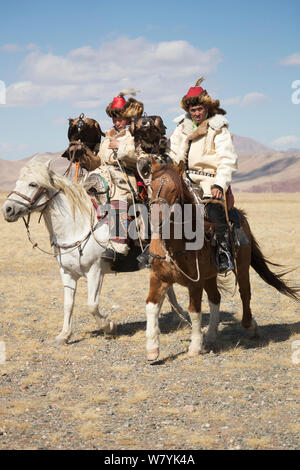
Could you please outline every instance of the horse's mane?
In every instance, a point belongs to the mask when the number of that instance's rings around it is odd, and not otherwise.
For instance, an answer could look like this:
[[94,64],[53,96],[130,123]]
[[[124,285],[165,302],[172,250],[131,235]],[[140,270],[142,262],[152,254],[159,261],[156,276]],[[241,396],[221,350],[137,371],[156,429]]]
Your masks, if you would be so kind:
[[20,174],[20,178],[26,181],[31,181],[36,183],[37,185],[46,189],[62,191],[66,196],[69,203],[73,216],[77,208],[82,213],[90,214],[92,205],[89,197],[85,190],[81,185],[74,182],[63,176],[59,175],[49,168],[49,164],[35,160],[30,160],[25,167],[23,167]]
[[152,175],[153,180],[160,177],[165,176],[169,176],[172,180],[175,185],[179,201],[179,204],[183,205],[184,204],[194,204],[194,199],[188,187],[179,173],[175,165],[173,164],[162,164],[159,168],[155,168]]

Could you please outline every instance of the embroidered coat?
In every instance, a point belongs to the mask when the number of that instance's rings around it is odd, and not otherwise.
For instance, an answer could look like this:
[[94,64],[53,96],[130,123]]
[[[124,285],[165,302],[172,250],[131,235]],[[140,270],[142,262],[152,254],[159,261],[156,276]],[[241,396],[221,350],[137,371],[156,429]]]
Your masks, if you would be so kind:
[[191,171],[189,175],[193,182],[203,190],[203,197],[211,197],[211,190],[213,185],[219,185],[225,192],[232,181],[232,177],[237,169],[237,155],[234,149],[231,135],[228,129],[228,122],[223,115],[218,114],[202,122],[197,128],[193,128],[193,121],[188,113],[181,120],[170,138],[169,149],[168,151],[169,155],[174,162],[179,163],[181,160],[186,161],[187,169]]

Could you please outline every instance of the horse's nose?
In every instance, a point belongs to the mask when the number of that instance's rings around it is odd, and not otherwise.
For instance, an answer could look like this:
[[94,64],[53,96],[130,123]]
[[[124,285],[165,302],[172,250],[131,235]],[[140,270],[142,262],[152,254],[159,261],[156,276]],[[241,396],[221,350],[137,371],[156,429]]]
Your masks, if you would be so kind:
[[9,216],[7,217],[14,215],[14,209],[12,205],[10,204],[6,204],[2,209],[2,210],[4,217]]
[[6,213],[10,215],[13,213],[13,207],[9,205],[6,207]]

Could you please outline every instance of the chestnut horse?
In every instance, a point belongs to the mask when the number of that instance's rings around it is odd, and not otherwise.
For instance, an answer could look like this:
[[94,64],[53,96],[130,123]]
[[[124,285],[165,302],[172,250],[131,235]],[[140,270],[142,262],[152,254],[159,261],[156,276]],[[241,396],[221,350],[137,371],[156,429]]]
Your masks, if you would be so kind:
[[[205,344],[213,345],[216,341],[219,318],[220,301],[221,297],[217,285],[217,269],[212,263],[212,249],[210,241],[204,239],[203,247],[197,251],[185,249],[187,240],[182,237],[176,240],[175,233],[175,222],[170,215],[170,234],[168,239],[163,239],[161,229],[164,221],[160,214],[158,234],[156,238],[152,236],[150,247],[150,256],[152,257],[149,294],[146,303],[146,315],[147,319],[146,338],[147,359],[152,362],[159,357],[159,313],[166,290],[175,283],[185,286],[189,292],[189,312],[192,324],[191,341],[188,352],[189,356],[197,356],[203,349],[203,337],[201,329],[201,305],[203,289],[207,292],[210,309],[210,319],[208,331],[205,337]],[[267,265],[280,266],[265,259],[251,231],[244,212],[239,211],[242,220],[241,225],[248,239],[248,244],[239,246],[236,255],[236,276],[243,307],[242,326],[249,331],[252,336],[259,336],[258,326],[251,312],[250,303],[251,294],[250,287],[249,269],[251,265],[262,279],[281,293],[299,301],[298,288],[288,286],[282,278],[283,274],[274,274]],[[154,225],[153,210],[167,207],[171,214],[175,203],[182,207],[186,204],[192,204],[194,219],[196,207],[194,196],[183,179],[184,167],[183,163],[162,165],[152,162],[151,179],[149,183],[151,195],[151,214],[152,230]]]

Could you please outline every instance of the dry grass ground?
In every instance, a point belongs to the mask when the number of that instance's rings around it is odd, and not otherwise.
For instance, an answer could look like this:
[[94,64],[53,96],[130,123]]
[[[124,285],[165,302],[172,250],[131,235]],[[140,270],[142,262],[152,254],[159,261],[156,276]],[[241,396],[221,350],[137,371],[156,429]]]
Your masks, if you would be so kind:
[[[92,449],[297,449],[299,441],[299,365],[292,362],[292,342],[300,339],[299,305],[280,295],[252,272],[252,308],[262,333],[261,340],[250,340],[240,326],[241,305],[238,293],[233,296],[227,293],[223,296],[218,351],[191,359],[186,354],[190,336],[189,328],[170,329],[168,322],[170,306],[165,302],[161,322],[161,361],[154,365],[145,362],[145,326],[144,305],[147,294],[149,273],[146,269],[140,273],[106,276],[100,304],[118,324],[118,336],[110,340],[97,332],[93,319],[88,316],[86,305],[86,281],[80,280],[76,299],[74,336],[68,346],[56,347],[53,340],[62,327],[62,309],[63,293],[56,261],[30,247],[22,221],[8,225],[1,216],[0,293],[0,340],[6,343],[7,360],[0,367],[0,449]],[[246,210],[253,231],[267,257],[296,269],[288,278],[295,284],[300,284],[300,194],[237,194],[237,206]],[[32,234],[42,247],[50,248],[43,222],[38,226],[36,217],[32,224]],[[187,294],[179,285],[176,290],[181,305],[187,307]],[[204,326],[208,323],[208,305],[206,297],[203,302]],[[5,196],[1,193],[1,206]]]

